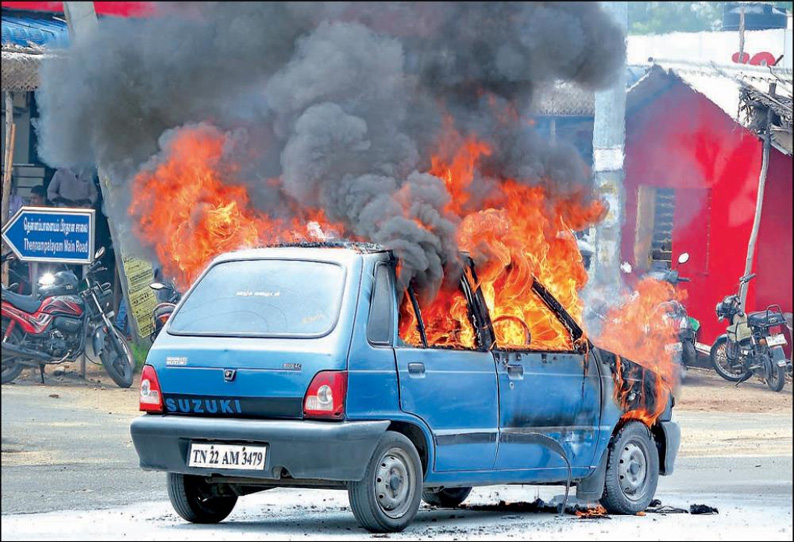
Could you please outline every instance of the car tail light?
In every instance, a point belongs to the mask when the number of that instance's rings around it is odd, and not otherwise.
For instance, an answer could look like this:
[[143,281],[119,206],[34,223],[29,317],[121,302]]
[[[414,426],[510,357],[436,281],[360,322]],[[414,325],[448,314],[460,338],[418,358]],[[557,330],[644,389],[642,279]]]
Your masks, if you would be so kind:
[[147,412],[158,413],[163,413],[163,399],[158,379],[154,367],[150,365],[144,365],[142,372],[140,388],[139,410]]
[[309,418],[344,419],[344,406],[347,384],[347,371],[325,371],[316,374],[307,391],[304,401],[304,417]]

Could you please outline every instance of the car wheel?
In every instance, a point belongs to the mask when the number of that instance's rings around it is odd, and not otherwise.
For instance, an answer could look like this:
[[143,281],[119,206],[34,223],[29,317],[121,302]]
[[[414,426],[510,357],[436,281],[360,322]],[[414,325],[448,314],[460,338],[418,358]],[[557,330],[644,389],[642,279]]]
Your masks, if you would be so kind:
[[634,421],[628,423],[619,430],[610,443],[604,490],[600,502],[610,514],[635,514],[646,509],[653,498],[658,484],[659,468],[658,450],[648,428],[640,422]]
[[436,491],[426,491],[422,493],[422,498],[427,504],[438,507],[445,508],[454,508],[460,505],[468,497],[472,490],[472,487],[463,487],[459,488],[446,488]]
[[415,517],[420,503],[423,477],[420,458],[412,442],[402,434],[389,431],[382,437],[371,458],[361,481],[349,483],[348,490],[351,508],[359,524],[370,532],[398,532],[404,530]]
[[223,520],[232,512],[238,497],[234,495],[227,496],[218,494],[216,489],[206,482],[201,477],[168,472],[168,483],[167,487],[169,498],[174,509],[182,518],[190,522],[206,524],[217,523]]

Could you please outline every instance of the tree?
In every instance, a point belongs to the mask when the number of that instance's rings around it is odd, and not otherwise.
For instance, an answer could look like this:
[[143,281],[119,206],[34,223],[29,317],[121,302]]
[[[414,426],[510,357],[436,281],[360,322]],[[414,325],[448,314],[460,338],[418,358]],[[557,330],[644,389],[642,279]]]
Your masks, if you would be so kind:
[[[696,32],[720,30],[722,26],[723,10],[726,2],[660,2],[630,2],[628,9],[629,34],[661,34],[673,32]],[[776,7],[782,10],[792,11],[792,2],[778,2],[771,2]]]

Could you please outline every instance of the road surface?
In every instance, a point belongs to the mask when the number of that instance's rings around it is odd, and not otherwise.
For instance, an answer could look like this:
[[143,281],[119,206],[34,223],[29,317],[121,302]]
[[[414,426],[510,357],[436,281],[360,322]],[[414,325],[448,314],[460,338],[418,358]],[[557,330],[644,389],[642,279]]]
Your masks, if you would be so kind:
[[[339,539],[376,537],[356,526],[344,491],[277,489],[241,498],[231,516],[219,526],[190,526],[174,513],[166,497],[164,474],[140,471],[129,434],[129,421],[137,415],[137,389],[120,390],[108,382],[102,384],[50,379],[45,387],[28,380],[2,387],[2,539],[167,539],[171,540],[214,539]],[[442,510],[422,506],[413,525],[403,533],[382,535],[378,538],[489,539],[597,538],[602,539],[792,539],[792,417],[790,385],[779,395],[753,383],[739,390],[705,372],[692,374],[684,387],[676,416],[682,427],[682,447],[674,476],[661,478],[657,495],[664,505],[687,509],[692,504],[705,504],[718,508],[719,515],[649,514],[643,517],[612,517],[608,519],[587,519],[528,511],[521,505],[540,497],[546,501],[562,492],[559,487],[505,486],[475,489],[464,509]]]

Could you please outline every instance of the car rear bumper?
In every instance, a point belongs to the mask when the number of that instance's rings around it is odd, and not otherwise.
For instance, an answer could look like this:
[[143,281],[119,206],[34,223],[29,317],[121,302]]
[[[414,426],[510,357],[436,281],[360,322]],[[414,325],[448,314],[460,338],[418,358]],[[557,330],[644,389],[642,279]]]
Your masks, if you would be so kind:
[[[140,460],[140,466],[145,469],[206,476],[217,475],[276,480],[284,476],[283,468],[293,479],[304,479],[338,481],[361,481],[374,449],[389,425],[387,421],[334,422],[229,419],[146,414],[136,419],[131,423],[131,435]],[[194,468],[186,466],[191,441],[230,444],[234,443],[268,445],[264,470],[241,470]]]

